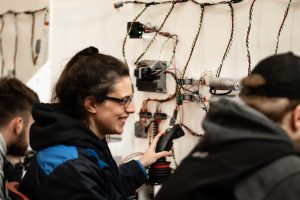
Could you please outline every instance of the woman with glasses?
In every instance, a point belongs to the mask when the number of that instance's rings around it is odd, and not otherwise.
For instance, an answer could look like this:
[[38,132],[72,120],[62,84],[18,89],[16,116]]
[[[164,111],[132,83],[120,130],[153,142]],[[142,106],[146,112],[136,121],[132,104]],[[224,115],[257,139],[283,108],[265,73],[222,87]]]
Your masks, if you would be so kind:
[[76,200],[129,199],[142,184],[146,182],[148,177],[145,168],[161,157],[168,156],[169,152],[155,153],[155,147],[160,135],[156,137],[147,151],[142,155],[140,159],[131,161],[118,167],[113,159],[104,136],[112,134],[122,134],[125,123],[129,115],[135,111],[132,103],[133,89],[129,74],[129,70],[126,65],[114,57],[102,54],[94,47],[89,47],[77,53],[67,64],[56,85],[52,104],[36,104],[33,109],[33,115],[35,122],[31,128],[30,141],[31,146],[37,153],[18,188],[32,200],[64,200],[69,199]]

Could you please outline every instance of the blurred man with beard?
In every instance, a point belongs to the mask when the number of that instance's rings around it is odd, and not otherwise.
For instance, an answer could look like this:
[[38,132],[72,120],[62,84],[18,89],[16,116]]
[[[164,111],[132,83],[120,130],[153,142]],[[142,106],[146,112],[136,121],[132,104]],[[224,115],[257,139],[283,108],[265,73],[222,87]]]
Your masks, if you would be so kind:
[[6,198],[5,189],[5,183],[7,180],[6,173],[6,169],[9,164],[6,157],[7,155],[16,156],[24,156],[28,147],[29,143],[29,130],[31,125],[33,121],[31,114],[32,106],[34,102],[39,102],[37,94],[32,90],[20,81],[14,78],[9,78],[5,77],[0,79],[0,155],[0,184],[1,188],[0,193],[0,198],[1,200]]

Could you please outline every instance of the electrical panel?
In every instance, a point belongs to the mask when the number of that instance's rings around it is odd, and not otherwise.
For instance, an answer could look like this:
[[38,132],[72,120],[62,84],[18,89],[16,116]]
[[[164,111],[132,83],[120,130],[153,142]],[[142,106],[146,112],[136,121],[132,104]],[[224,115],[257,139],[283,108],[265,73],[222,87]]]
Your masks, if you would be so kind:
[[166,75],[165,71],[167,68],[167,62],[165,61],[151,60],[143,60],[137,63],[137,67],[134,71],[134,75],[136,78],[136,86],[139,91],[152,92],[165,93],[167,92],[166,87]]

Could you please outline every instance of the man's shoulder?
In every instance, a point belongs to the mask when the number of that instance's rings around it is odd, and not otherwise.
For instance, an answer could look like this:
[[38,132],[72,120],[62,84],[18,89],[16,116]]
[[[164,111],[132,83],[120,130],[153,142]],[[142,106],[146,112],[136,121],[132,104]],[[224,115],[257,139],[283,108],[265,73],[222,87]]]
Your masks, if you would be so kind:
[[238,183],[235,188],[235,194],[238,199],[242,199],[246,200],[249,199],[255,200],[260,199],[264,199],[268,196],[275,191],[283,194],[289,192],[283,188],[287,186],[286,182],[298,182],[299,184],[300,178],[300,157],[296,155],[289,155],[276,160],[256,171]]

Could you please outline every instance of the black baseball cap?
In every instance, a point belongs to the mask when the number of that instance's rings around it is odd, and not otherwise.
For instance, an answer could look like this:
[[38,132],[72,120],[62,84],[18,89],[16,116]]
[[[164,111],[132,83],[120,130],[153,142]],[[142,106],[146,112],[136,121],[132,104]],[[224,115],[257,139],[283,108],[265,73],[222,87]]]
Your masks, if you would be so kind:
[[[271,56],[264,59],[258,63],[249,76],[245,78],[242,82],[243,89],[241,90],[242,95],[251,96],[279,97],[285,97],[291,99],[300,99],[300,57],[290,52],[287,53],[285,53]],[[259,80],[251,82],[255,84],[247,84],[247,79]]]

